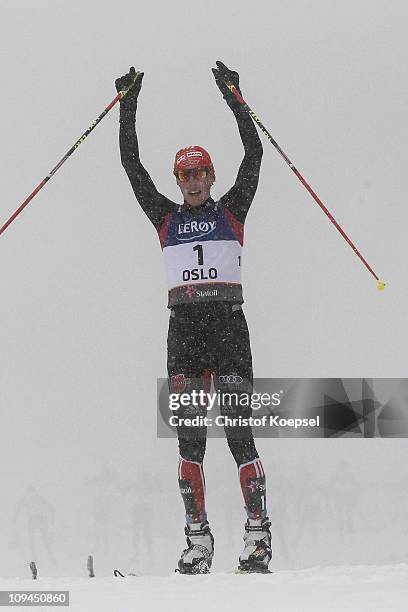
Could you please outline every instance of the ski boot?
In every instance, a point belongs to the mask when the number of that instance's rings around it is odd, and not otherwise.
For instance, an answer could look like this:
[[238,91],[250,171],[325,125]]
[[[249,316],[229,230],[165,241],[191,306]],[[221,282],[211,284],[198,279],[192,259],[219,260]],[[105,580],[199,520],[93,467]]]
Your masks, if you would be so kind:
[[214,539],[211,533],[208,521],[201,523],[194,523],[188,524],[185,528],[185,533],[187,537],[187,542],[188,548],[184,549],[178,564],[178,572],[182,574],[206,574],[210,572],[214,550]]
[[272,573],[267,569],[272,557],[270,523],[267,517],[259,520],[248,519],[245,525],[245,533],[243,538],[245,543],[244,550],[239,559],[239,563],[238,572],[249,573],[255,572],[262,573]]

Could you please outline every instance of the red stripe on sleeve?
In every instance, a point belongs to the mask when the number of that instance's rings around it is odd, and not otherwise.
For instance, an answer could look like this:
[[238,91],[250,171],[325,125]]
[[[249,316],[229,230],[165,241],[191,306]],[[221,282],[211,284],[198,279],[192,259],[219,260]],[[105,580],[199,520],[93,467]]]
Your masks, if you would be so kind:
[[164,248],[169,226],[171,215],[173,213],[168,213],[165,217],[162,225],[158,233],[161,246],[162,250]]
[[224,213],[226,218],[229,223],[234,234],[241,246],[243,246],[244,229],[244,225],[233,215],[229,209],[224,208]]

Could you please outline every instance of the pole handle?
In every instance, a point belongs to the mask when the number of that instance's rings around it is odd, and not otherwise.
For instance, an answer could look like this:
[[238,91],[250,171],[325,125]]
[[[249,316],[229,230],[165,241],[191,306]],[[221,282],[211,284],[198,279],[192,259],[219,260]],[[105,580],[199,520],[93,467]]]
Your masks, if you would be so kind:
[[129,86],[129,87],[123,89],[118,92],[119,99],[123,99],[129,92],[133,87],[135,84],[137,79],[140,74],[139,70],[135,75],[132,82]]
[[236,87],[232,82],[228,81],[226,84],[228,88],[241,105],[245,105],[246,103],[242,96],[239,92]]

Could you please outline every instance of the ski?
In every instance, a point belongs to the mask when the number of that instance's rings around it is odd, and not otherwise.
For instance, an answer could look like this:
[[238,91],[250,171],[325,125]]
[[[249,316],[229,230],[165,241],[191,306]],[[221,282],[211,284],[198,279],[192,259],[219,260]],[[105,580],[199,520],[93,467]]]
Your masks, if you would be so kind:
[[232,572],[233,573],[237,575],[252,574],[270,574],[274,573],[271,570],[267,569],[259,569],[261,568],[253,569],[246,569],[240,568],[238,567],[237,569]]
[[135,577],[139,576],[135,573],[131,572],[124,574],[118,569],[114,569],[113,572],[114,577],[119,577],[123,578],[130,577]]
[[91,555],[89,555],[87,561],[87,566],[88,574],[90,578],[94,578],[95,576],[93,562],[93,556]]

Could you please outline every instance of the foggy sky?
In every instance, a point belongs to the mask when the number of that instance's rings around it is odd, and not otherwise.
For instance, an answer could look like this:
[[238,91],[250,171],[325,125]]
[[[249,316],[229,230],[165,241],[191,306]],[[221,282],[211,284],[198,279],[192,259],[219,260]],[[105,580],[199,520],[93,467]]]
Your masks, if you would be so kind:
[[[406,35],[408,8],[403,1],[284,1],[183,3],[177,2],[70,2],[39,0],[1,3],[1,112],[2,154],[0,226],[116,95],[113,81],[132,65],[145,72],[137,119],[141,158],[160,191],[178,202],[181,198],[171,172],[175,152],[183,146],[199,143],[211,152],[217,176],[212,195],[219,197],[233,184],[243,152],[234,118],[216,86],[210,69],[218,58],[239,72],[245,98],[388,287],[378,293],[375,281],[263,135],[264,154],[259,188],[246,222],[243,277],[245,310],[251,335],[255,375],[266,377],[406,377],[407,329],[406,231],[408,219],[405,178],[407,130]],[[136,498],[145,497],[159,526],[156,535],[168,540],[166,559],[150,565],[151,571],[169,572],[183,545],[183,509],[177,487],[177,441],[156,439],[156,378],[166,376],[165,343],[168,317],[164,268],[157,235],[136,201],[118,155],[118,111],[115,107],[0,239],[1,342],[0,369],[2,516],[0,532],[10,548],[0,553],[0,572],[22,572],[21,559],[29,555],[25,527],[20,525],[20,544],[13,540],[16,508],[31,485],[55,508],[53,551],[60,565],[53,569],[44,550],[39,554],[49,573],[74,571],[95,543],[95,506],[112,503],[112,520],[121,534],[111,531],[110,553],[99,553],[109,572],[110,557],[129,558],[130,509]],[[367,557],[380,562],[401,561],[406,540],[406,441],[396,440],[262,440],[258,446],[268,474],[270,507],[279,496],[288,510],[281,518],[293,548],[286,559],[278,542],[278,564],[336,563],[333,541],[338,542],[341,556],[364,562],[359,555],[367,544]],[[206,455],[208,500],[230,556],[219,547],[219,560],[227,566],[239,555],[244,517],[235,466],[224,441],[212,440]],[[336,517],[314,545],[295,533],[300,520],[295,508],[306,507],[305,537],[313,537],[314,504],[326,503],[324,490],[344,469],[344,460],[356,476],[340,495],[348,518],[358,509],[360,519],[348,530],[361,535],[343,541]],[[234,534],[232,543],[227,543],[227,511],[218,500],[230,502]],[[391,542],[389,556],[383,545],[370,549],[374,531],[382,542]],[[365,520],[366,510],[375,506],[374,514]],[[306,478],[311,490],[301,489]]]

